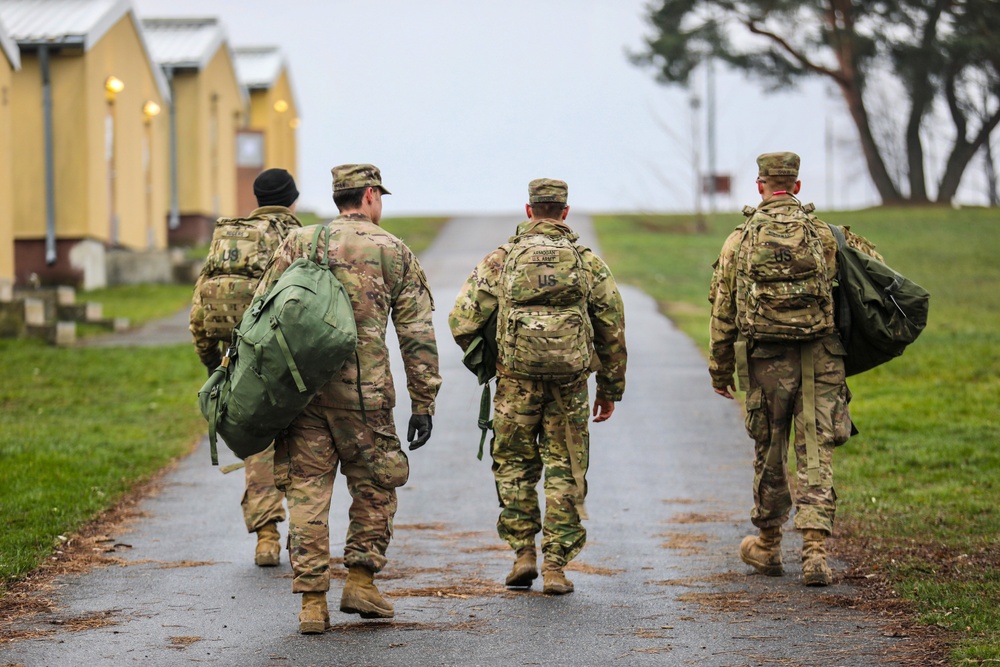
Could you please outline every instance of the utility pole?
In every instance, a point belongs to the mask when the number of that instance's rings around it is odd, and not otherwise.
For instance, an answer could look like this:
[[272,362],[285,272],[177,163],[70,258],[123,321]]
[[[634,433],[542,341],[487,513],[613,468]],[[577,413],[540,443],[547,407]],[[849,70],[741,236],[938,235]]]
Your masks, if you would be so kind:
[[707,135],[708,185],[709,215],[714,214],[716,210],[716,203],[715,199],[717,184],[716,143],[716,100],[715,89],[714,60],[710,55],[706,61],[707,87],[706,97],[707,103]]

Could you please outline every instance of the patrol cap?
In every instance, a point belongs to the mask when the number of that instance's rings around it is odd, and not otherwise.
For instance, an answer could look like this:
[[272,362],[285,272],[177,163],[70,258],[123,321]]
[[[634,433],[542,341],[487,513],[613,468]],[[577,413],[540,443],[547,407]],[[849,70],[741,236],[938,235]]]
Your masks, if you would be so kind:
[[384,194],[391,194],[382,184],[380,170],[372,164],[346,164],[333,167],[331,171],[333,179],[333,190],[334,194],[344,190],[369,187],[377,188]]
[[773,176],[790,176],[797,177],[800,165],[800,157],[796,154],[792,152],[776,152],[772,153],[766,153],[758,156],[757,161],[759,171],[758,175],[762,177]]
[[528,187],[529,203],[559,203],[566,204],[568,199],[568,187],[565,181],[543,178],[531,180]]

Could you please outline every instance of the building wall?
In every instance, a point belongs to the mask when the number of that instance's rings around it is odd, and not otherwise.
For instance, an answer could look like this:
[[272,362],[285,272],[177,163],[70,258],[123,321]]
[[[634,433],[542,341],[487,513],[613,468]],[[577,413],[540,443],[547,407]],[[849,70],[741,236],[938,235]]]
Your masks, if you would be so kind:
[[[289,171],[293,176],[297,176],[297,155],[296,124],[298,117],[298,112],[294,102],[287,70],[283,70],[275,84],[269,90],[251,90],[250,128],[265,131],[265,168],[283,168]],[[284,100],[288,105],[287,111],[277,112],[274,107],[279,100]]]
[[[147,59],[131,14],[126,14],[88,53],[85,60],[87,134],[93,149],[87,152],[86,173],[92,195],[89,208],[89,236],[108,243],[134,249],[166,248],[167,229],[169,158],[167,102],[162,97],[153,74],[155,65]],[[108,102],[104,87],[105,80],[112,75],[125,82],[125,89]],[[147,100],[154,102],[162,109],[159,114],[148,119],[142,111]],[[107,151],[108,127],[113,127],[113,155],[109,163]],[[112,212],[117,218],[117,232],[112,221]]]
[[221,48],[201,72],[183,72],[175,75],[173,88],[176,95],[178,147],[178,195],[181,215],[209,216],[213,219],[221,215],[231,216],[236,214],[236,130],[241,125],[242,101],[240,89],[227,49]]
[[0,54],[0,281],[12,282],[14,278],[14,248],[12,191],[13,187],[11,164],[12,164],[11,132],[12,112],[11,100],[13,71],[7,59]]

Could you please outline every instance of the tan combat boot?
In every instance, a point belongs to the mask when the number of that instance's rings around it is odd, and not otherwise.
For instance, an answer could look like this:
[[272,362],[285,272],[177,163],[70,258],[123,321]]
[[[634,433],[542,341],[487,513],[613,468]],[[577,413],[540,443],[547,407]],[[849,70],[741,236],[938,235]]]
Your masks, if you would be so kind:
[[563,566],[544,560],[542,569],[543,583],[543,593],[549,595],[562,595],[570,593],[574,591],[574,585],[565,575]]
[[804,529],[803,534],[802,563],[802,582],[808,586],[829,586],[832,582],[832,572],[828,566],[826,560],[825,540],[828,534],[824,531],[813,529]]
[[331,627],[327,603],[326,592],[307,592],[302,594],[302,609],[299,615],[299,634],[321,634]]
[[255,553],[255,562],[257,566],[275,566],[279,564],[280,556],[280,535],[277,528],[277,524],[273,522],[265,525],[256,531],[257,539],[257,543]]
[[536,563],[537,559],[536,550],[534,546],[527,546],[517,550],[516,555],[516,559],[511,571],[506,578],[505,585],[509,587],[530,587],[532,583],[538,576],[538,572]]
[[740,554],[743,561],[752,566],[759,572],[767,576],[780,576],[784,575],[781,552],[781,526],[766,528],[761,528],[759,536],[748,536],[743,539],[740,546]]
[[390,602],[383,598],[373,582],[374,573],[362,566],[350,566],[343,591],[340,607],[341,612],[358,614],[364,619],[379,618],[392,618],[394,614],[394,607]]

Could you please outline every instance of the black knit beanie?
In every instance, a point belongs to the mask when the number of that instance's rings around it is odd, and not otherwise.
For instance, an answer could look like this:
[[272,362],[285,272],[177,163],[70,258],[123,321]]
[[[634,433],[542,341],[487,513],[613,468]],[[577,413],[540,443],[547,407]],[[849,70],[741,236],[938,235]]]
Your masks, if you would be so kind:
[[259,206],[280,206],[289,207],[295,202],[299,195],[293,178],[288,171],[278,168],[273,168],[264,171],[255,179],[253,189]]

